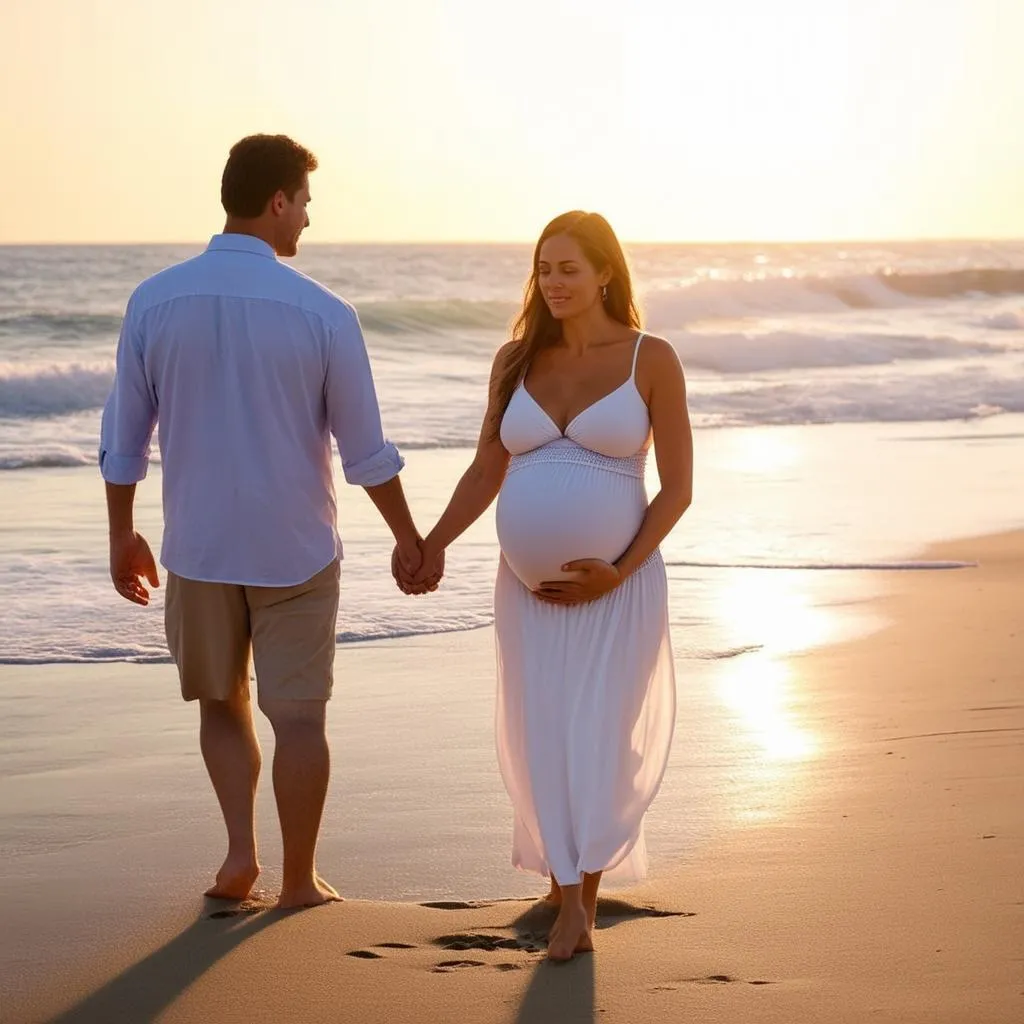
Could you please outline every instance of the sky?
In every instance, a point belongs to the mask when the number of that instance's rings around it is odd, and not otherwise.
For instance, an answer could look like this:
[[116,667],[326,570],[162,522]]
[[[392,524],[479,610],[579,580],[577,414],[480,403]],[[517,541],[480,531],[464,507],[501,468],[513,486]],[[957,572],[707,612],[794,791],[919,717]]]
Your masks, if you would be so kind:
[[329,0],[4,0],[0,5],[0,134],[0,242],[199,241],[220,229],[219,180],[228,149],[240,136],[259,131],[288,133],[318,154],[306,241],[532,241],[550,217],[573,207],[598,210],[630,241],[724,241],[1024,237],[1024,76],[1022,72],[1023,0]]

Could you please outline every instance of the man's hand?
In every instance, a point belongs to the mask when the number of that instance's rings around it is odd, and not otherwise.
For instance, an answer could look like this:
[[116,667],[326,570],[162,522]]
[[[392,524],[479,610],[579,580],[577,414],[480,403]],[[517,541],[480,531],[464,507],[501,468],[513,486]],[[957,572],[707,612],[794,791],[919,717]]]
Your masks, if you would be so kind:
[[428,549],[424,543],[420,542],[417,548],[415,562],[411,556],[403,553],[397,544],[392,557],[392,572],[398,587],[405,594],[418,595],[435,591],[444,573],[445,554],[443,550],[436,553]]
[[622,582],[622,576],[615,566],[601,559],[581,559],[563,565],[561,570],[572,574],[571,579],[542,582],[533,593],[539,599],[548,603],[569,605],[593,601],[607,594]]
[[141,581],[145,579],[155,588],[160,586],[156,564],[149,545],[143,536],[132,530],[110,536],[110,574],[116,591],[127,600],[142,606],[148,605],[150,594]]
[[400,579],[413,578],[422,564],[421,540],[417,535],[412,543],[406,542],[398,542],[393,550],[392,559],[392,574],[401,588]]

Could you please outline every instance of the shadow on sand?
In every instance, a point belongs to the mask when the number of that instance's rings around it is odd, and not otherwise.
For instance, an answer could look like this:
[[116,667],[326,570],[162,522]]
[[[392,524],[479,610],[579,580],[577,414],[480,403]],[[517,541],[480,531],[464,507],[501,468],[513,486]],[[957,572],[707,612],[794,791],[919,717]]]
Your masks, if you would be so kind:
[[145,1024],[156,1021],[183,992],[221,959],[248,939],[292,913],[268,910],[264,912],[225,910],[225,904],[209,901],[199,918],[162,947],[154,951],[66,1010],[48,1019],[47,1024],[112,1024],[118,1022]]
[[537,965],[516,1016],[516,1024],[537,1024],[544,1021],[558,1022],[558,1024],[592,1024],[596,1020],[595,993],[595,953],[579,954],[567,963],[557,964],[546,960]]
[[[516,1024],[536,1024],[541,1021],[552,1021],[561,1024],[594,1024],[597,1018],[595,979],[597,953],[579,954],[567,963],[559,964],[544,960],[536,966],[516,1018]],[[626,921],[647,918],[693,916],[687,912],[664,910],[615,898],[603,897],[598,900],[596,929],[599,933]],[[533,904],[511,923],[511,928],[522,941],[536,940],[538,935],[547,933],[556,916],[555,908],[541,901]]]

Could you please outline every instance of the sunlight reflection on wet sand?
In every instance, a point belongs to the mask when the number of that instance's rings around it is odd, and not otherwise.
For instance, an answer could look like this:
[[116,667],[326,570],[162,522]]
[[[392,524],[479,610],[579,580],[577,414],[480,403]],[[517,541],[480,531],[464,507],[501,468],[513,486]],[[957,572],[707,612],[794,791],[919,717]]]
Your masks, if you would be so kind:
[[834,641],[845,629],[838,612],[827,604],[823,606],[807,573],[736,569],[723,573],[715,585],[713,606],[731,644],[749,646],[754,640],[757,649],[720,662],[715,673],[714,692],[740,733],[736,737],[741,775],[738,779],[734,815],[740,820],[750,823],[777,818],[796,799],[805,776],[799,767],[819,753],[823,740],[812,729],[805,713],[800,677],[788,659],[791,654]]

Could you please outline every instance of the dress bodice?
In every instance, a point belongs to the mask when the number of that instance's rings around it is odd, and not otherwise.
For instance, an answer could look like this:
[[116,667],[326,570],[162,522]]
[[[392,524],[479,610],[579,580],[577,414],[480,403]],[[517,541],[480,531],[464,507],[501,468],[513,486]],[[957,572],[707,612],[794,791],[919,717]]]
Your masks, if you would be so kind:
[[504,447],[513,456],[521,455],[556,441],[567,439],[588,450],[610,458],[626,458],[635,456],[644,450],[650,433],[650,419],[647,407],[636,386],[636,367],[640,344],[645,335],[641,334],[637,339],[629,378],[618,387],[587,407],[571,420],[563,434],[547,412],[540,406],[522,383],[515,390],[502,419],[500,435]]

